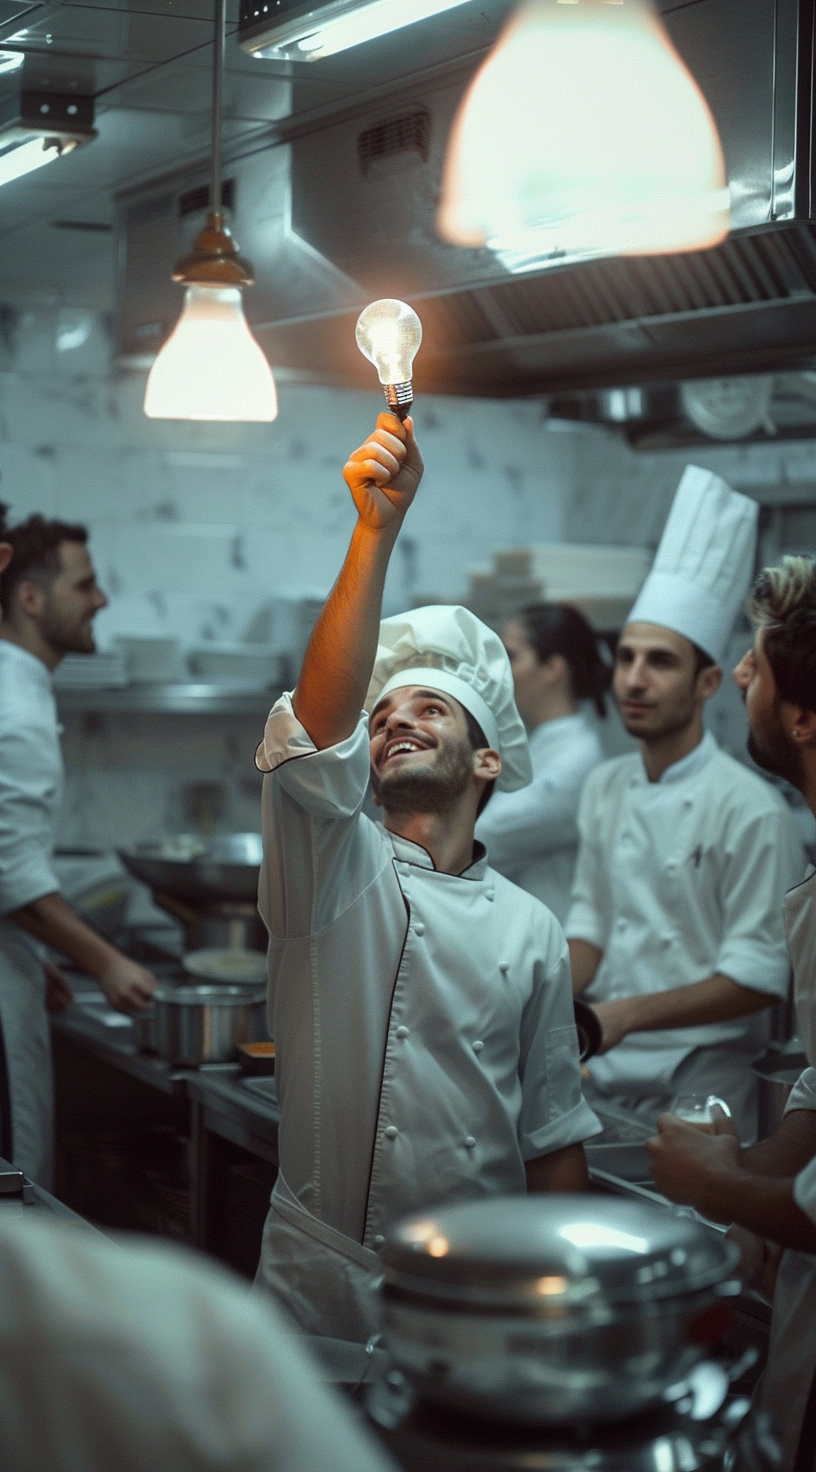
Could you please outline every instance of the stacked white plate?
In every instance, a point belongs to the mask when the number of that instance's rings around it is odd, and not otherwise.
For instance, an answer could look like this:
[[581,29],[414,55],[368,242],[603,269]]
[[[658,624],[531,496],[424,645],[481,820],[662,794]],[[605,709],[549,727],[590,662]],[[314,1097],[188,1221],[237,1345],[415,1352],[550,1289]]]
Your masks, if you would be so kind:
[[54,684],[59,688],[83,688],[122,687],[128,684],[128,676],[125,657],[121,650],[116,650],[91,654],[69,654],[61,662],[54,673]]

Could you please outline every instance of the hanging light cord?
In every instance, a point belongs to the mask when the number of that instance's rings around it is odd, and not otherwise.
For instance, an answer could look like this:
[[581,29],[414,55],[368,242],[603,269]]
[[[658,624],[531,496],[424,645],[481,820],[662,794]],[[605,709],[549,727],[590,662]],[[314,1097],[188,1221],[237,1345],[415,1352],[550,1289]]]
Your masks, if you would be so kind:
[[211,192],[210,207],[211,213],[217,216],[220,225],[222,213],[222,133],[223,79],[225,44],[226,0],[215,0],[215,24],[213,64],[211,176]]

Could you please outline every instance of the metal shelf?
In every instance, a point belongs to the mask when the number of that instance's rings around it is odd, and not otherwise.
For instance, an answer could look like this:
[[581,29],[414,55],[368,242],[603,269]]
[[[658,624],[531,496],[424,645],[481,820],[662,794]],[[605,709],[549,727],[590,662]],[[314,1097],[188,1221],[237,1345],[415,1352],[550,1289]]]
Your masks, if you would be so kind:
[[113,713],[192,714],[267,714],[280,692],[274,688],[262,688],[242,682],[215,683],[140,684],[123,687],[80,688],[55,686],[55,696],[61,714],[90,712]]

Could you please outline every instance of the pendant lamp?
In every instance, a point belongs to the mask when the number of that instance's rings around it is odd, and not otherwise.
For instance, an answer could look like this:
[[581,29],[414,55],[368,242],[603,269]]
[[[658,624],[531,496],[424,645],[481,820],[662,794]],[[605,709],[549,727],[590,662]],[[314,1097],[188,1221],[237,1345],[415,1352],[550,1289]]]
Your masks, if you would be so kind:
[[205,228],[196,239],[192,251],[176,263],[172,278],[185,284],[185,300],[178,323],[157,356],[148,377],[144,405],[145,415],[154,418],[229,421],[273,421],[278,413],[276,386],[268,361],[249,330],[243,313],[242,290],[253,283],[253,267],[239,255],[231,234],[224,224],[221,211],[221,126],[226,0],[216,0],[213,78],[211,208]]
[[471,84],[454,122],[445,165],[438,225],[442,237],[460,245],[490,247],[511,270],[535,269],[558,260],[615,254],[660,254],[707,248],[727,235],[729,198],[722,149],[709,106],[648,0],[524,0]]

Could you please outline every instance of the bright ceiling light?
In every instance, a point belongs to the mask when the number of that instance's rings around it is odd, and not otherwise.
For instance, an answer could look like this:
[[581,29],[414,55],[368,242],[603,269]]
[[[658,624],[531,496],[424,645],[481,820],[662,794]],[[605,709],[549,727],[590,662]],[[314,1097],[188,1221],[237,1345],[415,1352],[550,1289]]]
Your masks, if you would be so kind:
[[334,0],[326,6],[308,9],[288,19],[281,7],[256,3],[240,28],[240,45],[260,59],[281,59],[312,61],[326,58],[461,5],[463,0],[372,0]]
[[69,153],[96,136],[93,126],[93,101],[92,97],[23,90],[17,95],[8,98],[0,111],[0,186],[14,181]]
[[270,421],[277,413],[276,389],[268,361],[249,330],[242,310],[240,289],[188,285],[180,320],[155,362],[149,376],[143,411],[149,417],[222,421]]
[[160,351],[148,375],[143,412],[150,418],[225,421],[274,421],[278,412],[276,387],[269,363],[250,331],[243,313],[242,290],[253,282],[252,266],[239,253],[221,215],[221,124],[226,0],[216,0],[213,78],[211,208],[205,228],[196,238],[192,251],[176,264],[172,277],[186,285],[184,305],[178,323]]
[[489,246],[511,270],[540,269],[543,265],[592,256],[670,253],[713,246],[727,235],[729,200],[722,149],[709,106],[647,0],[525,0],[472,83],[454,122],[445,168],[438,226],[444,239],[467,246]]
[[16,51],[0,50],[0,75],[9,74],[19,69],[23,65],[25,58],[25,53]]

